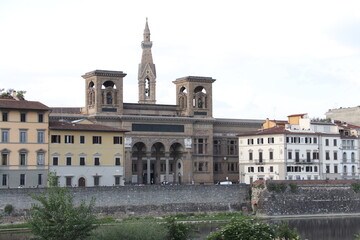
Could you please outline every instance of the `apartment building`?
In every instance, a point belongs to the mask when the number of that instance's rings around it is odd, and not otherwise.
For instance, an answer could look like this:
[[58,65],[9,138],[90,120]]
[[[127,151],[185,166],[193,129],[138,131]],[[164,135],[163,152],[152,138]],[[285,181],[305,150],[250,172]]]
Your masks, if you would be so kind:
[[124,134],[127,130],[96,124],[88,120],[84,120],[69,121],[61,120],[63,121],[50,122],[50,155],[49,172],[54,172],[58,179],[59,186],[79,187],[110,186],[124,185],[124,158]]
[[0,145],[1,158],[0,173],[0,188],[30,187],[43,187],[47,186],[48,155],[48,130],[49,108],[45,105],[39,102],[33,101],[28,101],[14,97],[7,96],[0,98],[0,110],[1,114],[0,121],[1,140]]

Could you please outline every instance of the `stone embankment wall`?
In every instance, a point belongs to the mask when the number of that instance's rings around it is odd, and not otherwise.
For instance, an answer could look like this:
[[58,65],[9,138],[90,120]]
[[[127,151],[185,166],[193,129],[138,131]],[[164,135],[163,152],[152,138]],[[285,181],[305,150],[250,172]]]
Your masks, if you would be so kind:
[[[354,184],[360,187],[360,182],[350,181],[335,181],[274,181],[263,183],[257,183],[253,186],[252,197],[252,205],[258,216],[275,216],[298,215],[334,214],[353,214],[360,213],[360,193],[356,191]],[[286,190],[283,192],[273,188],[279,187],[281,183],[286,186]],[[274,184],[272,190],[269,186],[270,183]]]
[[[161,186],[155,185],[153,186],[135,186],[113,187],[75,188],[69,189],[73,192],[75,203],[81,200],[88,202],[95,197],[95,205],[100,214],[120,216],[127,215],[162,215],[171,213],[190,212],[202,212],[223,211],[242,210],[243,207],[250,207],[249,185],[195,185]],[[2,189],[0,192],[0,209],[4,209],[6,204],[11,204],[18,215],[26,215],[27,211],[31,208],[31,204],[36,202],[30,196],[30,194],[38,194],[45,191],[45,189]]]

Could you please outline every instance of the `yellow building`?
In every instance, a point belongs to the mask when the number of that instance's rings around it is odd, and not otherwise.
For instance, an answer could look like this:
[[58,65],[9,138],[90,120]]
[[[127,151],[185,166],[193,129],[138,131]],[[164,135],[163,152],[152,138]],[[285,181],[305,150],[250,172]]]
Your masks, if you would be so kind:
[[64,121],[50,122],[50,155],[49,172],[55,172],[60,186],[111,186],[124,184],[124,134],[127,130],[96,124],[88,120],[81,120],[69,122]]
[[1,157],[0,180],[0,188],[27,187],[43,187],[47,185],[48,157],[48,124],[49,108],[43,104],[39,102],[22,100],[8,96],[4,98],[0,98],[0,129],[1,133],[0,146]]

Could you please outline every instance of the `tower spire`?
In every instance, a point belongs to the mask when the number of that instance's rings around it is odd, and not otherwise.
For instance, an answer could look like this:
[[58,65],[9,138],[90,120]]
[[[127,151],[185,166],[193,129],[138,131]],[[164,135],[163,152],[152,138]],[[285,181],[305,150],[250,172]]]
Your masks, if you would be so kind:
[[141,62],[139,65],[138,79],[139,95],[139,103],[146,104],[156,104],[156,72],[155,65],[153,62],[152,54],[151,50],[152,46],[152,41],[150,41],[150,31],[148,23],[148,18],[146,18],[146,22],[144,31],[143,36],[143,40],[141,44],[142,50],[142,55]]

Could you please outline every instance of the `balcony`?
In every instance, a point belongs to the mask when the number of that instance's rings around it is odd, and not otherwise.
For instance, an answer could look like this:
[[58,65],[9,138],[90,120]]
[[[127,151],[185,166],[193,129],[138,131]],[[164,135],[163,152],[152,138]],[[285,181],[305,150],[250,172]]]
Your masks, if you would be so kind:
[[265,164],[264,159],[255,159],[254,162],[256,165],[264,165]]
[[319,159],[296,159],[293,161],[297,164],[312,164],[317,160]]

